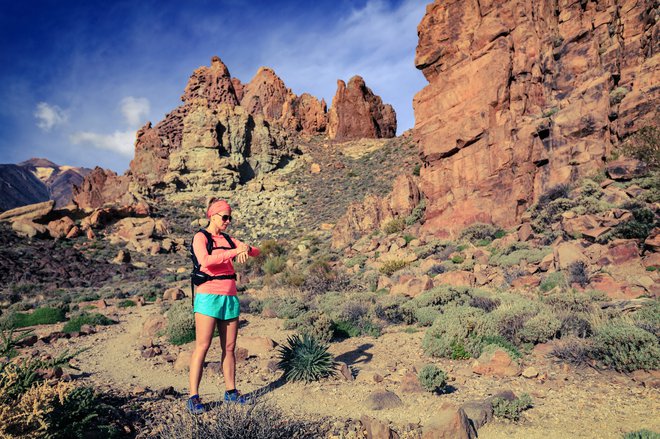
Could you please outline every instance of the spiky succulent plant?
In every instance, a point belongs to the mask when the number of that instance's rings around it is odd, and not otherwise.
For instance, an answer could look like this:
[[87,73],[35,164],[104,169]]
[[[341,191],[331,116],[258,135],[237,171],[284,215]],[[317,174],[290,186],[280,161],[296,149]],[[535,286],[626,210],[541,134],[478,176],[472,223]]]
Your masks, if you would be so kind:
[[328,351],[328,345],[308,334],[297,335],[289,336],[286,343],[278,348],[279,354],[279,358],[278,367],[284,371],[285,377],[288,381],[303,381],[308,383],[323,378],[333,376],[335,373],[336,362],[332,356]]

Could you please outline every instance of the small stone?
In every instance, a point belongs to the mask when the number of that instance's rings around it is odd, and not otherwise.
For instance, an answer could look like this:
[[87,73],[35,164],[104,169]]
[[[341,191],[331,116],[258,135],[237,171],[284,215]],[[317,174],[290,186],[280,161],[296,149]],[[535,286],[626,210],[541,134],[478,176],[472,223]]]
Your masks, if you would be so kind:
[[532,366],[525,368],[522,373],[522,376],[526,378],[534,378],[538,376],[539,372],[535,367]]
[[395,393],[385,390],[380,390],[371,393],[367,398],[365,402],[367,407],[372,410],[378,410],[394,408],[402,406],[403,404],[401,400]]
[[379,383],[380,383],[384,380],[383,376],[377,373],[374,373],[373,378],[374,382]]

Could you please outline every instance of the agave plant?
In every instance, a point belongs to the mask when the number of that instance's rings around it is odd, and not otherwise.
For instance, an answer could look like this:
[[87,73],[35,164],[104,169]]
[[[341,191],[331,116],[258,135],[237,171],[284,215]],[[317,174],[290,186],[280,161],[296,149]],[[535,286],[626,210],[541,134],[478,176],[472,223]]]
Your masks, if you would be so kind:
[[318,380],[322,378],[333,376],[335,373],[336,362],[332,356],[328,351],[328,345],[320,341],[316,338],[308,334],[297,335],[289,336],[286,344],[279,347],[279,358],[278,367],[285,371],[285,378],[289,381],[304,381],[307,383]]

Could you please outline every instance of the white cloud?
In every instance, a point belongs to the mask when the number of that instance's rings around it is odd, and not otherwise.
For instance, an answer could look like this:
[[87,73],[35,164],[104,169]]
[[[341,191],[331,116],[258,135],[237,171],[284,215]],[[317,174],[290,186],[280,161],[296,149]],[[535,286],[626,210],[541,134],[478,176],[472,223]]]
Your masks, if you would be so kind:
[[68,116],[66,112],[56,105],[51,105],[45,102],[38,102],[34,115],[37,120],[37,126],[45,131],[49,131],[57,125],[67,122]]
[[136,98],[131,96],[127,96],[122,99],[120,103],[120,109],[127,123],[132,127],[137,127],[146,122],[150,109],[150,101],[146,98]]
[[95,148],[113,151],[128,157],[132,157],[134,152],[134,148],[133,144],[135,139],[135,131],[131,130],[127,131],[115,131],[113,134],[107,135],[91,132],[79,132],[73,133],[70,137],[71,142],[75,144],[88,144]]

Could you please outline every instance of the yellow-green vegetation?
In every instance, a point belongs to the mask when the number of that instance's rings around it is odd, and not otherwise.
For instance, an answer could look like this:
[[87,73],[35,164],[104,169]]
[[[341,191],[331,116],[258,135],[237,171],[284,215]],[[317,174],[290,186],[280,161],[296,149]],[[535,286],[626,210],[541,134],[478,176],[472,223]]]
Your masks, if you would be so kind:
[[25,339],[33,334],[33,330],[22,329],[18,329],[5,323],[0,326],[0,357],[13,357],[17,354],[15,348],[19,345],[21,341]]
[[78,387],[72,382],[44,380],[37,371],[67,364],[72,357],[66,353],[57,358],[49,361],[31,359],[18,362],[0,362],[0,436],[4,438],[33,437],[65,438],[74,437],[120,437],[119,430],[107,421],[112,411],[92,389],[87,387]]
[[122,308],[126,308],[133,307],[137,306],[135,301],[134,301],[130,299],[126,299],[117,303],[117,307]]
[[462,231],[460,235],[460,239],[468,241],[481,246],[486,245],[494,240],[505,236],[506,232],[499,228],[490,224],[476,223],[469,226]]
[[619,104],[623,99],[629,91],[626,87],[618,87],[616,88],[610,92],[610,105],[614,106]]
[[387,234],[399,233],[405,229],[406,224],[404,219],[397,218],[389,221],[383,227],[383,231]]
[[170,308],[167,313],[167,326],[166,331],[168,339],[172,344],[179,345],[187,343],[195,339],[195,327],[194,316],[191,308],[191,304],[187,301],[176,301]]
[[423,388],[429,392],[436,393],[442,393],[447,384],[447,374],[437,366],[433,364],[426,364],[420,371],[418,375],[419,382]]
[[82,325],[100,325],[105,326],[110,325],[118,323],[101,314],[97,313],[82,313],[78,315],[71,318],[63,327],[62,331],[67,333],[74,332],[80,332]]
[[406,261],[393,259],[394,260],[388,260],[383,263],[379,270],[382,273],[388,276],[390,276],[396,272],[406,267],[408,264]]
[[519,264],[524,260],[530,263],[538,263],[546,256],[552,253],[552,247],[529,248],[529,244],[523,243],[513,243],[501,250],[493,249],[489,262],[491,265],[503,267],[511,267]]
[[519,420],[523,411],[533,407],[532,399],[528,394],[524,393],[520,397],[510,400],[499,397],[493,399],[492,403],[494,416],[511,420],[515,422]]
[[621,371],[629,372],[639,369],[658,369],[660,365],[660,343],[655,335],[623,319],[618,319],[606,323],[600,327],[596,328],[592,355],[606,366]]
[[264,272],[268,275],[273,275],[281,272],[285,269],[286,265],[286,257],[282,256],[269,256],[264,262],[262,267]]
[[66,313],[63,308],[43,307],[35,310],[31,313],[25,313],[17,312],[9,316],[7,321],[9,325],[18,328],[46,324],[52,324],[65,321],[66,319]]

